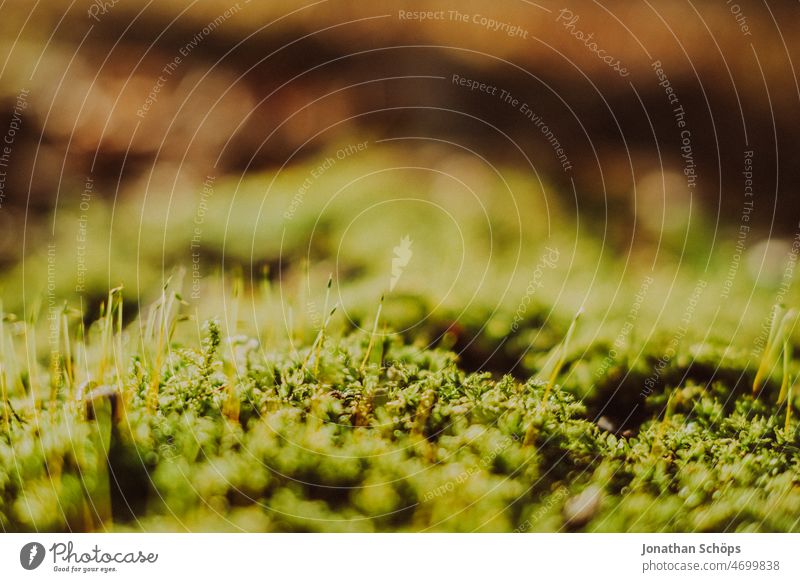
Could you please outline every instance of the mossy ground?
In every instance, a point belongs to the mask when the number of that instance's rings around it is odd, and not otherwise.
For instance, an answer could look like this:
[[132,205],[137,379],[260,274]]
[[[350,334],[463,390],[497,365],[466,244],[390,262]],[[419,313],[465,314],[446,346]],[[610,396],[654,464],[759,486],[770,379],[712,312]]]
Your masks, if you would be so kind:
[[[655,393],[640,404],[647,410],[643,423],[615,433],[558,383],[548,391],[545,382],[463,371],[450,351],[419,348],[396,339],[375,341],[369,353],[370,335],[358,332],[305,347],[265,350],[253,339],[221,337],[218,323],[206,325],[202,344],[194,348],[174,346],[167,351],[158,376],[145,362],[146,351],[118,364],[126,368],[115,385],[77,387],[69,380],[32,406],[21,393],[4,410],[9,429],[0,441],[2,468],[0,516],[4,530],[292,531],[796,531],[800,512],[798,424],[793,420],[787,432],[775,406],[732,391],[719,381],[705,386],[690,379],[667,394]],[[690,375],[677,363],[668,370],[669,377]],[[110,337],[107,367],[114,369],[114,337]]]
[[[141,209],[128,200],[116,214],[142,216],[142,225],[115,222],[102,202],[92,203],[90,237],[114,230],[117,249],[99,239],[88,244],[96,270],[84,274],[88,295],[63,307],[50,294],[37,305],[6,291],[6,306],[21,313],[21,320],[4,313],[0,337],[3,431],[0,440],[0,524],[5,531],[797,531],[800,512],[800,431],[795,415],[785,427],[786,404],[777,404],[782,372],[777,365],[755,398],[751,390],[765,343],[772,304],[800,302],[786,275],[792,259],[762,263],[754,276],[744,265],[729,279],[732,244],[705,238],[711,231],[701,216],[685,230],[619,251],[603,232],[588,232],[565,201],[548,197],[518,174],[482,181],[484,203],[469,205],[440,184],[371,172],[403,157],[392,151],[328,169],[323,194],[351,184],[345,201],[311,195],[293,207],[291,198],[315,164],[277,177],[258,177],[234,186],[217,183],[202,222],[202,277],[197,300],[193,274],[173,284],[159,292],[165,260],[192,265],[187,238],[199,213],[191,203],[175,204],[172,216],[150,206],[174,202],[151,197]],[[59,293],[74,284],[74,258],[60,251],[52,272],[30,266],[51,264],[46,257],[28,257],[27,290],[39,276]],[[410,234],[414,254],[395,288],[392,248]],[[417,203],[398,204],[408,191],[451,211],[451,216],[422,211]],[[56,249],[71,249],[74,223],[60,220]],[[378,206],[382,212],[354,228],[352,210]],[[585,310],[572,341],[562,343],[578,308]],[[221,255],[240,272],[210,268]],[[97,306],[110,281],[125,283]],[[553,353],[564,357],[551,382]],[[789,376],[795,378],[799,367],[788,361]],[[325,281],[335,272],[331,297]],[[334,297],[340,308],[329,318]]]

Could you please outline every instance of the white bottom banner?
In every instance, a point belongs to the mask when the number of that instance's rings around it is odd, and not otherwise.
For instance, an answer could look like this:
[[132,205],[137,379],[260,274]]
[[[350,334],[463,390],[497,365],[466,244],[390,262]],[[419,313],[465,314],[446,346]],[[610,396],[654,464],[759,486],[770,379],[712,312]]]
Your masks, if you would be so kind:
[[640,580],[800,580],[798,552],[800,536],[787,534],[328,534],[4,534],[0,536],[0,571],[2,580],[42,580],[87,579],[124,581],[167,580],[169,576],[191,575],[198,580],[229,580],[237,576],[254,576],[260,580],[322,580],[332,582],[435,580],[539,580],[545,577],[592,582]]

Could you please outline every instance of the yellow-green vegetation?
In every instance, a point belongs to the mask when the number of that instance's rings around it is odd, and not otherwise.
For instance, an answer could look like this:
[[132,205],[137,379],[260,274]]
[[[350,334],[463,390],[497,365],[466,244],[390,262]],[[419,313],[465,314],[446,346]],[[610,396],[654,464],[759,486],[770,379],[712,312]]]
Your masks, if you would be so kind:
[[791,333],[797,322],[798,315],[795,309],[787,310],[781,305],[776,305],[773,312],[769,335],[753,384],[753,395],[757,396],[764,386],[767,376],[777,364],[779,359],[782,365],[782,376],[778,404],[786,404],[785,430],[789,431],[792,411],[792,398],[794,385],[797,381],[797,377],[792,376],[791,366],[792,354]]
[[[198,342],[176,343],[175,329],[200,323],[181,314],[181,297],[166,287],[160,299],[128,329],[122,327],[122,290],[110,292],[101,318],[84,331],[65,312],[59,332],[61,357],[46,370],[18,359],[34,332],[32,323],[4,319],[1,382],[4,390],[0,519],[5,531],[39,530],[458,531],[642,530],[647,531],[794,531],[798,528],[798,423],[788,418],[784,427],[775,402],[732,389],[723,381],[703,382],[706,366],[718,364],[720,354],[708,345],[697,345],[663,368],[663,378],[670,391],[656,391],[641,402],[645,420],[621,433],[610,430],[568,390],[581,366],[590,366],[603,352],[587,349],[578,360],[568,350],[575,320],[550,354],[542,354],[544,379],[521,380],[459,369],[457,355],[379,332],[379,313],[370,330],[327,334],[333,309],[312,342],[297,344],[225,334],[215,319],[204,324]],[[734,361],[717,371],[721,377],[744,375],[769,391],[766,375]],[[629,369],[624,361],[615,364],[614,377],[641,375],[658,354],[646,353]],[[770,338],[772,343],[784,341],[780,328]]]
[[[751,273],[743,262],[732,271],[728,246],[708,240],[701,216],[688,232],[621,249],[601,227],[588,231],[564,199],[546,195],[550,188],[507,170],[501,179],[458,158],[435,163],[455,165],[482,185],[481,196],[454,192],[453,184],[417,174],[413,159],[394,151],[325,169],[325,182],[295,195],[321,160],[278,174],[217,183],[203,210],[188,193],[180,204],[166,198],[124,199],[114,215],[98,198],[88,218],[86,292],[74,298],[74,224],[62,208],[55,236],[56,262],[32,253],[25,266],[26,298],[15,297],[23,266],[6,274],[5,309],[0,326],[0,379],[3,431],[0,440],[0,523],[5,531],[130,530],[163,531],[800,531],[800,429],[796,417],[795,311],[772,305],[799,303],[782,264]],[[203,277],[188,270],[161,281],[174,264],[191,267],[195,225]],[[403,171],[380,172],[390,161]],[[141,216],[141,224],[112,217]]]

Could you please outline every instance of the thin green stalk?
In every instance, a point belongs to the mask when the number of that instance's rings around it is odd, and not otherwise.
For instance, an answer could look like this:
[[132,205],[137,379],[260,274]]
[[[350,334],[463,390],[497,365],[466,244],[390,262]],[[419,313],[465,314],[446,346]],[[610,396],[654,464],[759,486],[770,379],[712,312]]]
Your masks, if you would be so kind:
[[[150,386],[148,392],[148,407],[150,411],[154,411],[158,402],[158,394],[161,377],[161,369],[164,357],[175,329],[177,318],[173,316],[176,300],[182,301],[177,293],[173,293],[167,300],[166,290],[169,283],[169,279],[167,283],[162,289],[162,295],[159,303],[154,309],[158,311],[157,322],[157,334],[154,361]],[[154,316],[152,324],[156,325]]]
[[767,379],[770,375],[783,347],[784,341],[789,330],[790,322],[794,328],[794,320],[796,317],[796,311],[792,309],[787,312],[783,305],[776,305],[774,309],[774,313],[767,342],[753,383],[752,392],[755,398],[763,388]]
[[382,294],[379,304],[369,342],[365,355],[361,364],[360,369],[363,376],[363,374],[372,351],[377,333],[384,300],[384,296]]
[[792,348],[788,338],[783,340],[783,351],[782,355],[783,365],[783,372],[780,392],[778,398],[778,404],[782,404],[787,397],[788,392],[791,380],[789,366],[792,355]]
[[338,305],[335,305],[332,310],[328,312],[329,301],[332,283],[332,275],[330,275],[327,286],[324,306],[323,311],[325,318],[315,339],[303,364],[304,371],[313,356],[314,366],[314,375],[318,374],[319,366],[326,328],[336,310]]
[[[319,367],[319,363],[321,356],[321,352],[324,341],[324,336],[327,325],[336,309],[336,307],[334,307],[321,327],[319,340],[315,357],[314,374],[317,375]],[[332,283],[332,274],[330,274],[326,289],[325,300],[323,310],[323,314],[327,314],[328,310]]]
[[[544,393],[540,405],[540,410],[544,410],[553,388],[566,359],[569,349],[569,345],[574,335],[578,320],[583,312],[583,307],[575,314],[563,340],[553,348],[548,356],[547,362],[537,376],[538,379],[549,372]],[[529,446],[534,442],[537,432],[536,425],[532,420],[527,429],[523,442],[524,446]]]
[[554,386],[565,361],[569,350],[569,345],[576,329],[578,320],[583,312],[582,307],[576,314],[573,319],[563,340],[556,348],[558,355],[556,362],[548,378],[542,401],[542,406],[545,405]]
[[67,306],[65,305],[61,317],[61,322],[63,334],[64,350],[64,361],[65,383],[67,398],[71,400],[74,384],[74,369],[73,365],[71,340],[69,330],[69,322],[67,314]]

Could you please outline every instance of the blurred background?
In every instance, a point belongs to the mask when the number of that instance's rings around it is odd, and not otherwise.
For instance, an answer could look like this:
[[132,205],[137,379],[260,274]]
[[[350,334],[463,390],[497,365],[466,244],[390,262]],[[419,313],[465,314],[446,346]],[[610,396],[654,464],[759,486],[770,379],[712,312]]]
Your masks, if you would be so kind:
[[321,326],[323,298],[329,276],[341,313],[339,325],[368,328],[382,294],[391,328],[423,342],[453,345],[473,368],[514,369],[531,346],[551,346],[581,306],[593,316],[585,338],[613,343],[632,317],[643,342],[659,330],[678,327],[686,312],[697,337],[756,342],[772,303],[793,300],[800,164],[796,35],[800,9],[795,2],[506,1],[236,2],[55,1],[5,2],[0,8],[0,135],[0,261],[4,310],[42,319],[64,301],[86,321],[94,319],[109,288],[123,284],[129,319],[158,294],[168,277],[179,280],[188,311],[204,317],[223,311],[232,292],[254,297],[250,327],[289,336]]

